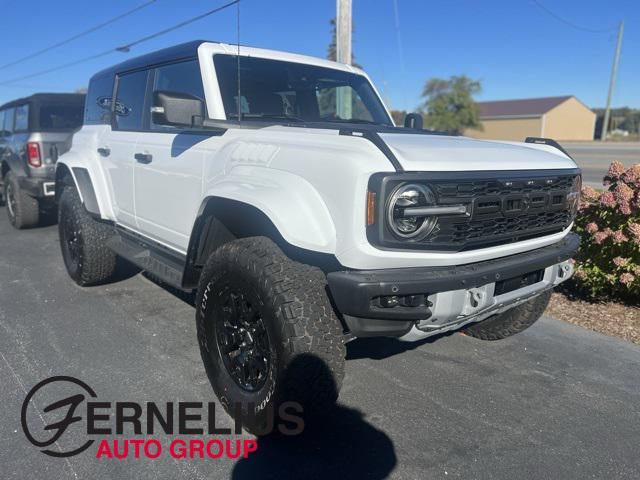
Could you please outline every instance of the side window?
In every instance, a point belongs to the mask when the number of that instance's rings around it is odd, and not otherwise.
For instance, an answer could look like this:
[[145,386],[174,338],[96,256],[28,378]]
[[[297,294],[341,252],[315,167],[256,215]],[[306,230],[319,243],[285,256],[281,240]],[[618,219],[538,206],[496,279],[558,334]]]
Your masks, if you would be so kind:
[[143,117],[146,89],[148,71],[139,71],[129,74],[122,75],[118,77],[117,86],[116,101],[113,108],[115,115],[115,124],[118,129],[127,130],[139,130],[143,128]]
[[5,110],[0,110],[0,137],[1,137],[5,136],[4,125]]
[[29,123],[29,104],[25,104],[16,107],[15,112],[15,119],[14,132],[24,132],[28,131]]
[[[204,102],[204,91],[198,62],[193,60],[157,67],[155,72],[153,88],[153,92],[161,91],[177,93],[187,94],[200,99]],[[162,131],[175,129],[174,127],[161,125],[156,125],[151,122],[151,129]]]
[[13,131],[13,127],[15,108],[10,108],[5,111],[4,123],[4,127],[3,129],[5,133],[5,135],[11,135]]
[[113,86],[113,75],[108,75],[102,77],[93,79],[90,83],[85,102],[84,120],[84,124],[109,124],[110,113],[112,100]]

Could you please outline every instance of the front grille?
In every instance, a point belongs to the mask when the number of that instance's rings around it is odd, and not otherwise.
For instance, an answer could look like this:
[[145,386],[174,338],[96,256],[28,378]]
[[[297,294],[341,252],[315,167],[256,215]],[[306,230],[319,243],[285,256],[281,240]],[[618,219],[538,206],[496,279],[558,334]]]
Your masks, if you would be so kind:
[[422,242],[434,248],[443,248],[461,250],[481,248],[520,241],[562,231],[571,224],[572,216],[566,201],[566,197],[572,185],[574,176],[568,176],[545,178],[502,179],[468,182],[440,182],[432,184],[438,196],[438,204],[467,204],[470,215],[465,217],[441,217],[434,233]]
[[549,234],[562,231],[571,224],[571,214],[567,211],[561,212],[544,212],[528,215],[508,217],[494,215],[478,220],[457,223],[453,221],[444,220],[440,222],[438,232],[428,239],[427,243],[432,245],[439,244],[444,247],[448,245],[457,250],[463,250],[474,248],[485,247],[529,239],[544,234]]
[[411,172],[392,175],[375,174],[370,181],[369,189],[379,192],[379,198],[387,199],[398,186],[407,183],[422,183],[428,185],[436,195],[437,206],[466,205],[467,215],[439,215],[435,229],[427,237],[413,241],[396,237],[390,230],[384,217],[387,208],[386,200],[378,205],[376,224],[367,228],[367,236],[371,243],[384,248],[438,251],[463,251],[513,243],[560,232],[569,227],[573,218],[567,199],[579,170],[567,169],[552,175],[547,172],[531,171],[485,172],[481,177],[479,172],[435,172],[423,173]]

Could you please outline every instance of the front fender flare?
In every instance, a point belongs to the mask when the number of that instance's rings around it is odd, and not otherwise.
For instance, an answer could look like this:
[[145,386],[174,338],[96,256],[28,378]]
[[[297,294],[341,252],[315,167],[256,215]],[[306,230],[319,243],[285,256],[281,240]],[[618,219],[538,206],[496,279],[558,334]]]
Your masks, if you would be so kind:
[[[189,289],[197,286],[201,266],[206,260],[207,255],[220,245],[239,236],[265,235],[281,245],[281,241],[292,246],[322,254],[333,254],[335,249],[335,228],[326,206],[317,191],[305,179],[289,173],[262,168],[237,167],[233,174],[211,184],[197,214],[190,238],[182,286]],[[234,231],[228,230],[235,225]]]
[[336,247],[336,231],[334,223],[324,200],[310,182],[295,174],[269,168],[250,166],[235,167],[226,177],[209,184],[205,197],[214,197],[223,198],[251,205],[266,215],[286,242],[296,247],[316,252],[334,254]]

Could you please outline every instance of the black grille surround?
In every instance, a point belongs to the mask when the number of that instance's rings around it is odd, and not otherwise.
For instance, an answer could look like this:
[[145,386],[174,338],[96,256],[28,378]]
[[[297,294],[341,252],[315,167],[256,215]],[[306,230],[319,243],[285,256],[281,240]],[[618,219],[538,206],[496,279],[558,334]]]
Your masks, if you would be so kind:
[[[512,243],[560,232],[568,228],[573,220],[566,197],[580,172],[578,168],[552,170],[489,171],[471,172],[435,172],[379,173],[371,176],[368,189],[376,194],[375,224],[367,227],[367,238],[370,243],[380,249],[440,251],[465,251]],[[437,206],[466,205],[467,215],[441,215],[433,232],[423,239],[413,240],[397,238],[389,228],[385,217],[391,193],[399,186],[408,183],[418,183],[428,185],[437,196]]]

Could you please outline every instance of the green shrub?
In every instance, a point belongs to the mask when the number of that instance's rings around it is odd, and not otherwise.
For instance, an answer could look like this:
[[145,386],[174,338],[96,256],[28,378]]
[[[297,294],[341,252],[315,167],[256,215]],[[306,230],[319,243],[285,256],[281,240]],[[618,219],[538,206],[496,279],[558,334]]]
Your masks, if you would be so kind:
[[583,187],[580,209],[576,222],[576,230],[582,237],[581,247],[576,260],[575,282],[595,297],[608,295],[640,299],[640,163],[627,169],[621,163],[616,161],[611,164],[603,183],[605,189],[600,192],[590,187]]

